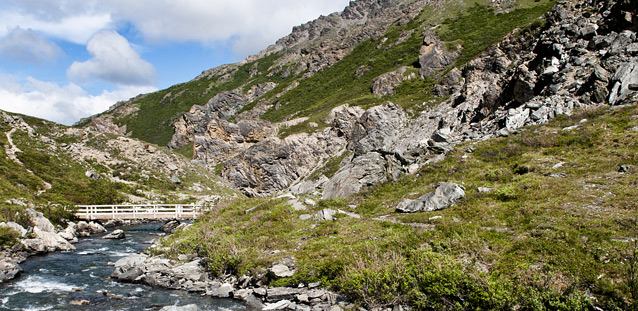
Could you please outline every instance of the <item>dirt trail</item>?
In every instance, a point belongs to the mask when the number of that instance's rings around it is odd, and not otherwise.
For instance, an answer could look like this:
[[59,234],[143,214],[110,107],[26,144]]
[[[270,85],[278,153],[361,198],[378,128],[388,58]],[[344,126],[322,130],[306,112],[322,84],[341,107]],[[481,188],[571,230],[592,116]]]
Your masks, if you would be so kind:
[[[10,147],[6,149],[6,153],[9,158],[16,163],[24,167],[24,164],[17,158],[16,153],[21,152],[21,151],[14,143],[12,139],[12,134],[15,132],[16,128],[12,128],[12,129],[5,133]],[[44,185],[44,189],[37,192],[38,196],[47,191],[51,189],[52,185],[46,181],[42,180]],[[30,174],[36,176],[31,170],[27,169]]]

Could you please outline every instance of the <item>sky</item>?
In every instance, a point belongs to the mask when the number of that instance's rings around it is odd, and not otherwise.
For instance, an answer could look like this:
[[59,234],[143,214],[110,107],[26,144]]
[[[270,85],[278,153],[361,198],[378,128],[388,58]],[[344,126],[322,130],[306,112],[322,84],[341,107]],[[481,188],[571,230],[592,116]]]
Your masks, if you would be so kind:
[[82,118],[104,111],[119,101],[191,80],[205,70],[224,64],[237,62],[260,51],[292,31],[292,27],[345,8],[350,0],[91,0],[0,0],[0,109],[38,117],[71,126]]

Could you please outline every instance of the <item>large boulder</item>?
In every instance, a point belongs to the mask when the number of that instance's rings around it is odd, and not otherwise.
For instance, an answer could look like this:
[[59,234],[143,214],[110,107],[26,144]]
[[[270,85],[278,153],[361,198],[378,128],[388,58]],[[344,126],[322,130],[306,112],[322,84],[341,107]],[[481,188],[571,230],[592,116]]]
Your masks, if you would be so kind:
[[159,229],[159,231],[160,231],[171,234],[172,233],[176,230],[176,228],[180,226],[181,222],[175,218],[164,223]]
[[397,205],[396,210],[399,212],[409,213],[423,211],[433,211],[447,208],[453,205],[466,195],[462,187],[456,184],[447,182],[442,182],[437,185],[435,190],[422,196],[415,200],[406,199]]
[[9,260],[5,259],[3,259],[0,263],[0,283],[13,279],[16,277],[23,271],[21,267],[15,263]]
[[629,85],[634,85],[638,84],[638,63],[624,63],[619,66],[612,79],[612,87],[611,91],[609,95],[609,104],[615,105],[621,102],[625,99],[631,94],[636,92],[636,90],[632,90]]
[[195,304],[188,304],[190,305],[180,306],[166,306],[159,310],[162,311],[200,311],[201,309]]
[[139,276],[143,275],[144,271],[141,268],[148,256],[143,254],[132,254],[132,255],[122,258],[115,262],[114,266],[114,270],[111,275],[111,277],[125,281],[131,282],[136,280]]
[[123,230],[119,229],[118,229],[104,236],[103,239],[124,239],[126,236]]
[[72,251],[76,249],[73,245],[69,243],[66,239],[54,232],[49,232],[41,230],[39,227],[34,227],[33,231],[37,238],[41,240],[49,251]]
[[347,197],[353,193],[357,192],[363,188],[377,183],[387,181],[386,169],[386,163],[381,154],[374,152],[369,152],[362,156],[356,158],[351,162],[347,164],[343,167],[325,184],[322,196],[325,199],[340,197]]
[[30,219],[34,226],[45,232],[55,232],[55,228],[51,222],[40,212],[38,212],[32,209],[27,209],[26,211],[29,216]]

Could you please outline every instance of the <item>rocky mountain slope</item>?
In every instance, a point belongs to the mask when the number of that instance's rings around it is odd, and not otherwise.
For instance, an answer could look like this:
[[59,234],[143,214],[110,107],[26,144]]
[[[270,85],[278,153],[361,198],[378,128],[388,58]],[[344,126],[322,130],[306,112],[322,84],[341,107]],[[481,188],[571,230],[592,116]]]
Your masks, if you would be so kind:
[[133,136],[193,154],[193,158],[203,164],[220,170],[223,177],[248,196],[268,196],[285,190],[300,193],[321,192],[324,198],[347,196],[373,184],[393,179],[438,159],[455,144],[464,141],[507,135],[523,125],[540,124],[557,115],[570,113],[575,109],[594,105],[621,104],[631,101],[635,87],[636,35],[635,6],[629,1],[609,1],[580,3],[564,2],[553,8],[552,2],[495,2],[471,5],[461,1],[354,1],[341,13],[336,13],[295,28],[291,34],[260,53],[240,63],[207,70],[195,80],[118,104],[105,113],[82,122],[85,127]]

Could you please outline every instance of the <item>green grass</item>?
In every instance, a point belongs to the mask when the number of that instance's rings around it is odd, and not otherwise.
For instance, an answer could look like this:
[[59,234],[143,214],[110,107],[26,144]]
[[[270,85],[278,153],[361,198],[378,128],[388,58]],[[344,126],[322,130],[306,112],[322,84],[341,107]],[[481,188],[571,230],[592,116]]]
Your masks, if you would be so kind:
[[[207,259],[215,274],[248,274],[258,278],[263,270],[283,258],[294,257],[296,273],[292,278],[261,280],[272,287],[319,281],[366,307],[381,307],[395,303],[404,303],[420,310],[512,309],[516,307],[522,310],[583,310],[595,305],[608,310],[636,309],[636,272],[627,267],[638,265],[638,245],[621,241],[638,237],[637,207],[635,200],[638,172],[616,173],[619,164],[638,165],[638,132],[629,130],[638,125],[638,107],[634,105],[618,109],[583,111],[571,117],[559,117],[546,125],[527,128],[519,135],[460,145],[443,161],[423,168],[415,175],[406,175],[397,180],[373,186],[350,198],[319,201],[311,211],[295,211],[281,200],[257,199],[227,203],[196,222],[193,227],[164,241],[173,256],[179,253],[198,253]],[[406,214],[395,213],[394,208],[403,198],[416,197],[432,190],[435,184],[442,181],[456,182],[466,187],[466,197],[456,205],[441,211]],[[333,222],[302,221],[297,218],[302,213],[312,213],[324,208],[347,209],[354,204],[362,219],[340,216]],[[477,187],[492,187],[493,193],[478,193]],[[567,132],[561,128],[581,123],[579,128]],[[393,222],[374,219],[387,214]],[[557,162],[566,162],[561,168],[551,169]],[[565,177],[552,177],[550,173],[564,173]],[[471,145],[473,153],[464,152]]]
[[459,15],[454,19],[448,18],[443,22],[443,26],[437,33],[441,39],[447,43],[449,49],[453,49],[459,43],[462,47],[461,54],[454,65],[456,67],[460,67],[470,60],[476,57],[488,47],[498,42],[506,35],[518,27],[527,27],[538,21],[538,18],[551,9],[555,3],[554,1],[544,2],[530,8],[518,8],[508,13],[503,13],[495,14],[494,10],[476,3],[465,12]]

